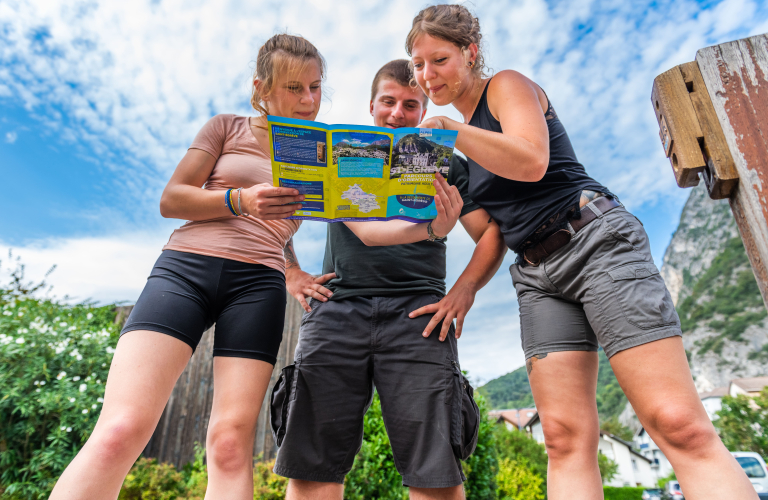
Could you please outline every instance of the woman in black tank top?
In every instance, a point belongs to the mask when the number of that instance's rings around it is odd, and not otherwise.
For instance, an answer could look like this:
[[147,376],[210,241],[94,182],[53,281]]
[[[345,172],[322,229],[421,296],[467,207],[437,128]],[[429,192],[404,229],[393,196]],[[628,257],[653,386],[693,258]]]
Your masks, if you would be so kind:
[[[405,44],[413,64],[415,81],[437,106],[452,104],[463,115],[463,124],[442,116],[427,119],[421,127],[458,130],[456,147],[468,157],[470,196],[499,224],[508,247],[518,253],[518,261],[510,269],[517,292],[521,321],[521,335],[531,387],[544,432],[549,459],[547,484],[549,500],[602,498],[602,484],[596,459],[600,434],[595,395],[599,346],[603,348],[624,391],[643,425],[673,466],[687,498],[755,498],[751,483],[717,436],[693,384],[681,338],[680,324],[669,293],[652,259],[646,233],[638,220],[625,209],[608,189],[590,177],[578,160],[565,130],[547,96],[538,85],[518,72],[505,70],[488,79],[484,73],[479,22],[464,6],[439,4],[422,10],[416,17]],[[629,481],[641,485],[641,477]]]

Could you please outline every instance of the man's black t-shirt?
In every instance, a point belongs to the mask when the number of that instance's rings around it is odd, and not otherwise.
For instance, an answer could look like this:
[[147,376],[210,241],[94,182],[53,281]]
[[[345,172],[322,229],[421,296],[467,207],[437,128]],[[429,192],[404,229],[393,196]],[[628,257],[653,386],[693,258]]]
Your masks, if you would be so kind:
[[[322,274],[334,272],[338,275],[324,286],[334,291],[332,301],[355,296],[392,296],[415,295],[435,293],[441,296],[445,294],[446,260],[446,247],[444,242],[431,242],[426,240],[415,243],[389,246],[366,246],[343,222],[329,223]],[[467,166],[466,160],[454,154],[446,182],[457,187],[463,200],[462,217],[480,207],[469,198]]]

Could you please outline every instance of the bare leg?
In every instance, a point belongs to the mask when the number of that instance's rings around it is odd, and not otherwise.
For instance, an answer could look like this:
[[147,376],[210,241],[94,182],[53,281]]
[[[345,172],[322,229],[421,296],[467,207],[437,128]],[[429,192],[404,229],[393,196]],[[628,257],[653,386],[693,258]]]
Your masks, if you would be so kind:
[[757,494],[742,469],[721,442],[700,401],[691,376],[681,338],[673,337],[660,340],[619,352],[610,359],[611,364],[619,382],[647,432],[663,452],[672,465],[686,498],[692,500],[717,498],[742,499],[757,499]]
[[286,500],[342,500],[344,487],[343,484],[322,482],[306,481],[302,480],[290,479],[286,494]]
[[567,351],[535,356],[526,361],[531,388],[541,421],[549,460],[547,483],[549,500],[598,500],[603,498],[602,483],[597,462],[597,453],[599,437],[599,424],[596,403],[596,391],[598,367],[597,352]]
[[190,358],[192,351],[188,345],[173,337],[153,331],[132,331],[120,338],[107,379],[103,408],[92,435],[62,475],[54,488],[50,498],[54,500],[95,499],[116,499],[125,477],[152,435],[175,383]]
[[209,480],[205,498],[209,500],[226,499],[231,500],[244,499],[253,500],[253,450],[255,431],[259,413],[274,366],[264,361],[232,357],[214,357],[214,397],[207,435],[208,471]]
[[465,500],[463,486],[459,485],[458,486],[445,488],[421,488],[409,487],[409,495],[411,500]]

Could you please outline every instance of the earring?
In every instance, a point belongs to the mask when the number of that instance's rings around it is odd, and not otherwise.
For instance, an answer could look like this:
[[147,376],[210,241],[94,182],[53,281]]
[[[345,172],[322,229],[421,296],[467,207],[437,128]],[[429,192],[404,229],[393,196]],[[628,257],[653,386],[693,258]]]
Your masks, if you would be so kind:
[[468,65],[471,69],[474,65],[474,61],[469,61],[468,64]]

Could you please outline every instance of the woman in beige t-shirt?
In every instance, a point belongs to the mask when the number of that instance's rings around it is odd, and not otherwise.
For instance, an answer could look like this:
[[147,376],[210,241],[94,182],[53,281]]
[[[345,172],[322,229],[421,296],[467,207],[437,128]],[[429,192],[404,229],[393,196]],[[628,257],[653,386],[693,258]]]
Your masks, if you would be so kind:
[[[266,114],[314,121],[319,109],[325,64],[315,46],[299,36],[275,35],[262,46],[257,59],[252,104],[261,116],[251,118],[232,115],[216,115],[203,127],[175,171],[162,196],[160,207],[162,216],[189,220],[172,234],[122,332],[110,370],[102,412],[90,438],[59,480],[50,498],[116,498],[124,478],[150,438],[174,386],[205,330],[216,323],[214,346],[214,396],[207,437],[208,498],[253,499],[252,456],[255,427],[281,340],[286,302],[284,249],[301,223],[285,219],[302,206],[285,204],[304,201],[297,190],[272,186]],[[330,276],[314,279],[306,274],[302,285],[308,294],[314,294]]]

